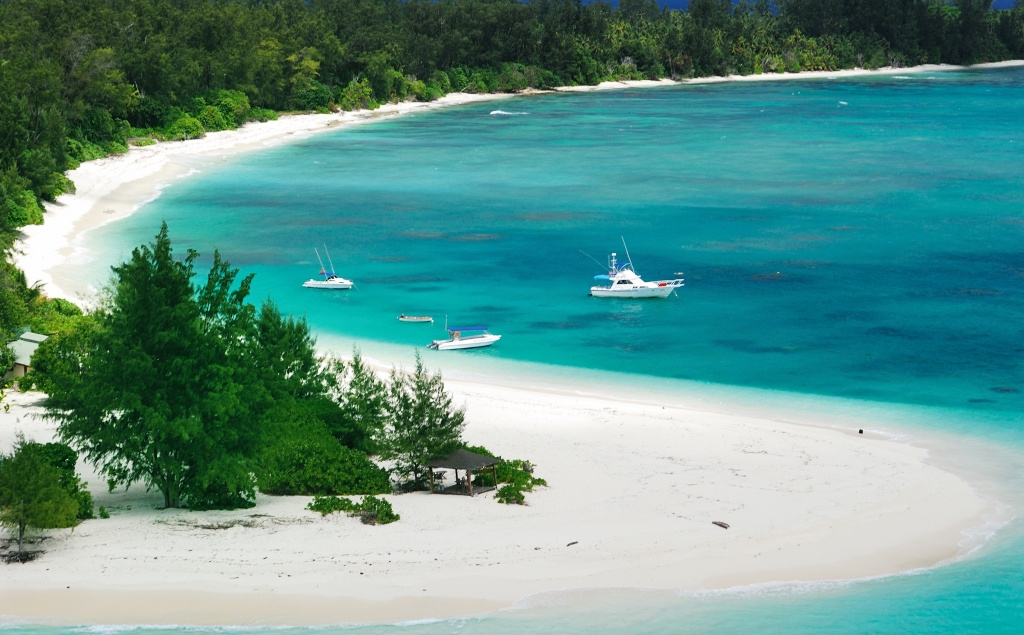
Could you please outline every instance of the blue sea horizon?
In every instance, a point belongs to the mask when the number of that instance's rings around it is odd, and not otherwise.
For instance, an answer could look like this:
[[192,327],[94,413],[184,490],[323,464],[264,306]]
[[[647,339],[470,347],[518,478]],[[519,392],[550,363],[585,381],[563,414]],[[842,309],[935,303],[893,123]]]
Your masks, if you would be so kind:
[[[934,444],[934,459],[992,486],[991,494],[1015,510],[1021,500],[1024,394],[1024,70],[1016,68],[873,77],[696,86],[540,96],[433,111],[319,135],[207,166],[128,218],[93,231],[87,240],[91,262],[74,267],[99,287],[114,264],[167,220],[176,249],[196,248],[208,263],[214,249],[255,278],[254,297],[271,297],[284,311],[307,316],[323,347],[346,355],[355,346],[381,363],[410,363],[415,350],[447,376],[727,409],[771,409],[800,422],[871,427]],[[511,610],[480,618],[338,628],[347,632],[475,633],[536,632],[1015,632],[1024,613],[1024,534],[1016,520],[962,561],[923,571],[859,582],[819,582],[696,593],[636,589],[569,592],[528,598]],[[687,285],[667,300],[611,300],[588,297],[586,291],[608,252],[622,253],[623,236],[639,272],[648,280],[684,275]],[[485,323],[504,338],[490,349],[458,354],[422,350],[441,335],[444,316],[454,321]],[[320,270],[313,250],[326,243],[338,273],[357,282],[357,291],[324,293],[298,286]],[[10,625],[4,632],[77,633],[76,629]],[[434,326],[398,323],[399,313],[434,315]]]

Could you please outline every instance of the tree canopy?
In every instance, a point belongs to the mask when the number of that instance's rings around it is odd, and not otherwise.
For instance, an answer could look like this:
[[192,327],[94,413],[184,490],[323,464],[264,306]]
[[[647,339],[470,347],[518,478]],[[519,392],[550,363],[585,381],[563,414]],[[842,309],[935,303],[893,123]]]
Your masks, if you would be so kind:
[[192,285],[197,252],[190,250],[183,260],[174,259],[166,223],[151,244],[134,249],[130,260],[114,267],[108,303],[94,315],[95,330],[72,339],[60,352],[59,371],[46,376],[49,415],[59,422],[60,437],[79,449],[107,475],[111,486],[141,482],[162,492],[166,507],[246,506],[254,496],[254,461],[268,428],[315,382],[316,366],[312,354],[312,341],[304,321],[283,318],[272,304],[266,303],[259,312],[246,301],[252,276],[236,281],[238,272],[215,252],[205,286]]
[[76,524],[76,517],[80,505],[61,483],[61,471],[51,463],[46,447],[35,443],[27,442],[23,437],[19,437],[10,456],[0,455],[0,523],[12,530],[18,542],[18,553],[20,558],[24,538],[28,530],[70,527]]

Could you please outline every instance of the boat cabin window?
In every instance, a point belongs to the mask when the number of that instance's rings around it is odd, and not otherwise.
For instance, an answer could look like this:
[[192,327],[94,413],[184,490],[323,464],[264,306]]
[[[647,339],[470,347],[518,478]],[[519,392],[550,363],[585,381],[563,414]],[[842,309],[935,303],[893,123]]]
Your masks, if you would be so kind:
[[615,284],[624,285],[632,284],[632,281],[630,280],[620,280]]

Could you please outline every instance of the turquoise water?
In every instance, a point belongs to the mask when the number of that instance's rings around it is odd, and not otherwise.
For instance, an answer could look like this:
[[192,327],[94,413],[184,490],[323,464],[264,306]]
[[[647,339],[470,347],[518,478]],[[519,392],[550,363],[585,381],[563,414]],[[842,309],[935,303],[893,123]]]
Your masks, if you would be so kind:
[[[998,475],[1011,497],[1020,493],[1024,398],[1024,69],[1004,69],[877,78],[699,86],[540,96],[435,111],[315,136],[281,147],[210,163],[128,219],[105,226],[89,237],[92,261],[75,269],[100,286],[110,266],[167,221],[177,249],[192,247],[209,256],[214,245],[235,265],[256,273],[255,293],[309,319],[322,343],[345,353],[355,342],[381,360],[405,359],[442,332],[443,321],[489,325],[504,338],[490,349],[458,354],[423,351],[429,365],[468,376],[539,383],[548,379],[599,390],[616,381],[630,393],[656,390],[743,405],[766,400],[826,411],[847,422],[861,412],[891,427],[959,433],[1001,444],[1007,455],[959,460],[965,470]],[[1024,538],[1013,524],[984,547],[980,556],[928,572],[852,584],[752,590],[702,596],[643,591],[570,594],[530,600],[525,607],[479,619],[355,629],[359,632],[464,633],[505,632],[810,632],[1012,632],[1024,616]],[[685,272],[686,286],[668,300],[612,300],[587,297],[593,276],[603,271],[580,250],[603,262],[608,252],[621,252],[624,236],[638,271],[650,280]],[[358,291],[326,293],[298,286],[319,269],[312,249],[327,243],[339,274],[357,281]],[[435,326],[397,323],[401,313],[434,315]]]

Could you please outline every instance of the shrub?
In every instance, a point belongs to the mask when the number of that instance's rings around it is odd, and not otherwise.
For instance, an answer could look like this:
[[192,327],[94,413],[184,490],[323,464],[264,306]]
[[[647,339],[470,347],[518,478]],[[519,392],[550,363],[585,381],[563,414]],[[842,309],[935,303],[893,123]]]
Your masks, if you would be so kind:
[[[505,483],[506,485],[498,489],[495,498],[501,502],[516,502],[522,505],[522,500],[504,500],[510,496],[514,499],[522,497],[522,492],[532,492],[536,486],[547,486],[547,482],[543,479],[533,475],[533,465],[528,461],[520,459],[506,460],[492,453],[482,446],[464,446],[467,451],[501,460],[495,467],[498,485]],[[475,475],[473,484],[484,487],[495,486],[494,477],[490,470],[486,469]],[[513,492],[519,495],[513,497]]]
[[188,116],[184,116],[175,121],[168,130],[168,139],[179,140],[197,139],[205,136],[205,130],[202,124],[198,119]]
[[321,83],[316,80],[311,80],[309,88],[297,96],[306,110],[318,111],[322,109],[327,109],[332,101],[332,94],[330,88]]
[[99,515],[99,518],[104,519],[109,519],[110,515],[105,506],[100,506],[98,511]]
[[450,88],[452,91],[461,92],[465,89],[469,81],[468,75],[465,69],[459,67],[457,68],[449,69],[446,73],[449,80]]
[[320,513],[324,516],[336,512],[354,512],[360,507],[349,498],[333,496],[317,496],[307,505],[307,509]]
[[361,504],[358,513],[364,524],[389,524],[400,519],[400,515],[395,513],[390,503],[386,500],[377,498],[373,496],[365,496]]
[[256,121],[263,122],[276,120],[278,117],[277,112],[273,110],[264,108],[252,108],[247,115],[247,121]]
[[224,122],[223,128],[233,129],[244,123],[247,119],[250,108],[248,97],[242,91],[222,89],[215,89],[206,92],[203,97],[203,101],[209,106],[215,107],[219,111]]
[[200,113],[198,118],[200,122],[205,130],[223,130],[229,127],[227,122],[224,117],[222,112],[214,106],[205,106]]
[[343,110],[348,111],[363,109],[374,109],[378,107],[377,103],[373,98],[373,91],[368,79],[364,78],[358,81],[353,80],[343,89],[338,89],[335,99],[336,104]]
[[344,446],[335,438],[314,409],[306,409],[299,413],[296,420],[283,427],[279,439],[266,449],[260,462],[263,468],[258,478],[259,489],[267,494],[289,495],[378,494],[391,492],[388,471],[375,465],[364,452]]
[[400,515],[396,514],[388,501],[371,496],[365,496],[360,504],[347,498],[334,496],[324,497],[317,496],[307,505],[307,509],[318,512],[323,516],[336,512],[344,512],[350,516],[359,516],[363,524],[389,524],[400,519]]
[[525,497],[522,489],[519,485],[513,484],[505,484],[497,490],[495,498],[499,503],[508,504],[517,504],[521,505],[525,504]]
[[157,141],[151,137],[139,137],[130,141],[131,144],[137,147],[144,147],[153,145],[157,143]]

